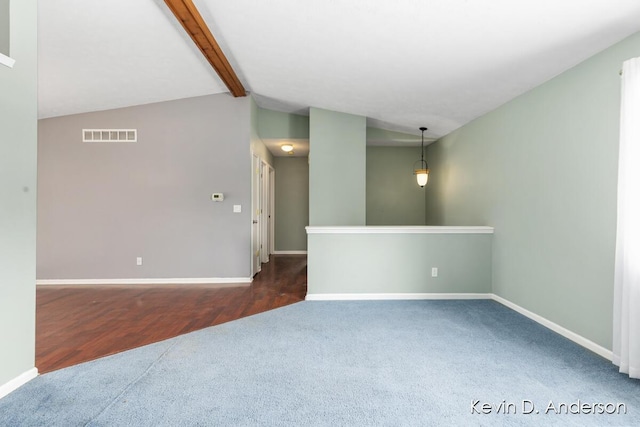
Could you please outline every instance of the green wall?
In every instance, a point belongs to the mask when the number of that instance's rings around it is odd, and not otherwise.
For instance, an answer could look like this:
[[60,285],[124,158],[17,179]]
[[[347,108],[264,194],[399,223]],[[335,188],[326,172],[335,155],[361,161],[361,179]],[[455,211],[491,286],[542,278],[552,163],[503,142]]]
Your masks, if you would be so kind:
[[11,55],[16,61],[13,69],[0,65],[0,285],[0,386],[26,372],[34,367],[35,341],[36,213],[37,113],[37,0],[32,0],[11,1]]
[[311,225],[364,225],[366,217],[365,189],[366,185],[366,121],[365,117],[336,112],[315,108],[310,108],[310,155],[309,188],[309,219]]
[[275,179],[275,251],[307,251],[307,238],[305,228],[309,223],[309,168],[308,157],[274,157]]
[[[365,134],[366,141],[374,145],[366,146],[366,181],[365,222],[370,225],[423,225],[425,221],[424,190],[415,185],[415,178],[412,174],[412,167],[415,161],[420,158],[420,149],[415,147],[402,147],[376,146],[375,144],[388,145],[412,143],[419,143],[421,136],[371,127],[366,127]],[[257,134],[264,139],[308,139],[310,134],[310,117],[260,108],[252,104],[252,119],[257,118]],[[323,149],[332,150],[325,153],[330,164],[340,164],[346,159],[355,158],[353,165],[359,172],[362,165],[360,155],[362,146],[358,146],[355,154],[349,150],[356,147],[350,144],[346,152],[341,132],[345,122],[329,120],[319,128],[321,134],[332,135],[330,144],[316,149],[312,146],[313,155],[319,155]],[[280,235],[280,241],[284,246],[275,250],[291,250],[290,238],[297,242],[297,238]],[[345,168],[352,178],[357,174],[356,170],[349,172],[349,164]],[[326,112],[325,116],[343,116],[339,113]],[[338,183],[337,188],[341,188],[342,184]],[[357,200],[361,200],[362,196],[358,195]],[[332,169],[329,176],[335,173]],[[363,139],[360,134],[357,139]]]
[[[419,293],[489,293],[491,289],[491,250],[492,234],[353,234],[309,234],[308,283],[308,294],[381,293],[386,294]],[[431,277],[431,267],[438,267],[438,277]]]
[[624,60],[640,55],[640,32],[448,135],[427,148],[431,175],[426,194],[428,223],[435,225],[489,225],[495,227],[493,246],[493,292],[502,297],[610,349],[612,340],[612,305],[616,216],[616,197],[620,88],[619,71]]
[[[395,131],[371,127],[367,127],[367,141],[374,146],[401,146],[408,143],[415,144],[420,144],[421,139],[420,135],[409,134],[402,132]],[[425,143],[432,142],[432,140],[425,138]]]
[[366,225],[425,225],[425,190],[417,185],[413,170],[414,163],[420,159],[421,151],[420,147],[367,147],[366,154]]
[[274,138],[299,139],[305,139],[309,138],[309,117],[305,116],[275,111],[257,107],[258,132],[261,138],[269,139]]
[[251,129],[250,133],[251,143],[251,151],[268,164],[273,166],[274,160],[273,156],[263,142],[259,134],[260,120],[260,110],[255,101],[253,96],[249,96],[250,100],[250,121]]

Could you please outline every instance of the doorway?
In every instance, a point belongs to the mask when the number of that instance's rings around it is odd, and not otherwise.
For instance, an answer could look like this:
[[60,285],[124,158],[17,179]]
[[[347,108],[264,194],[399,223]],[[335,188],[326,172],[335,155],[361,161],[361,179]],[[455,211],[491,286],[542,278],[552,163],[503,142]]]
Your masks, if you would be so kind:
[[275,172],[272,166],[267,163],[255,154],[252,157],[252,252],[252,277],[261,271],[263,263],[269,262],[270,256],[273,250],[275,210],[274,212],[275,186]]

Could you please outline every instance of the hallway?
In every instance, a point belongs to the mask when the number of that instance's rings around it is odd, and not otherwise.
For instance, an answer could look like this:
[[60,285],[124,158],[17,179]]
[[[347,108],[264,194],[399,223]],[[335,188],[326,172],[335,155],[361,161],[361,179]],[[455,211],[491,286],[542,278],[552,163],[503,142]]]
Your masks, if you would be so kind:
[[112,354],[160,341],[190,332],[305,300],[307,256],[271,255],[270,262],[262,265],[262,271],[256,275],[250,286],[190,285],[155,285],[53,286],[38,286],[36,293],[36,366],[41,374]]

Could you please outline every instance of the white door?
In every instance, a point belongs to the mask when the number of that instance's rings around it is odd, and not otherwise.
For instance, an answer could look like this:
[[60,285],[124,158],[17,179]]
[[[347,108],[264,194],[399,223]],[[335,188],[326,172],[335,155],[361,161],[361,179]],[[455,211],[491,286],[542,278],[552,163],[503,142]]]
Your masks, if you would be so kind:
[[261,164],[260,160],[257,156],[253,155],[252,162],[252,245],[252,276],[261,271],[260,248],[260,204],[261,184],[260,186]]
[[261,238],[260,246],[261,254],[261,262],[265,263],[269,262],[269,257],[271,253],[270,248],[270,224],[269,224],[271,215],[270,196],[271,188],[270,175],[273,168],[265,162],[262,162],[261,177],[261,186],[262,190],[261,199],[261,222],[260,220]]

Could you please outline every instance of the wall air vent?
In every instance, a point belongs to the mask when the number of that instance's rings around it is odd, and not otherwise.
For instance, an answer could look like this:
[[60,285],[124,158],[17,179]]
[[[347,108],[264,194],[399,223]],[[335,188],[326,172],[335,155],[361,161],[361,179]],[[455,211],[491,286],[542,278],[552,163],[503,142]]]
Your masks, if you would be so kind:
[[82,132],[83,138],[83,142],[137,142],[137,129],[83,129]]

